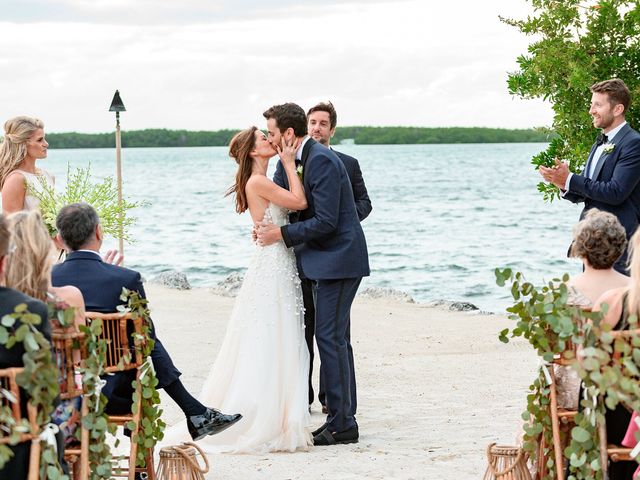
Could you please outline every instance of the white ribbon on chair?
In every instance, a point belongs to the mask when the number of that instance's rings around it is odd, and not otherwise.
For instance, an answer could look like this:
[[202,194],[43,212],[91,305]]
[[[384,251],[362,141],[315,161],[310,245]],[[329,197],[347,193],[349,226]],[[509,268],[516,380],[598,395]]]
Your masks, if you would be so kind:
[[96,382],[96,389],[94,394],[96,399],[95,402],[95,412],[97,413],[99,409],[101,392],[104,387],[107,384],[106,380],[100,379]]
[[[640,453],[640,442],[638,442],[635,447],[634,447],[630,453],[630,456],[633,458],[637,457]],[[635,420],[634,420],[637,426],[640,427],[640,416],[636,416]]]
[[542,371],[544,375],[547,385],[551,385],[553,383],[552,380],[548,367],[550,365],[549,362],[543,361],[545,360],[540,359],[539,362],[539,367]]
[[59,432],[59,426],[53,423],[48,423],[41,432],[39,436],[40,440],[45,442],[54,448],[57,454],[57,443],[55,435]]

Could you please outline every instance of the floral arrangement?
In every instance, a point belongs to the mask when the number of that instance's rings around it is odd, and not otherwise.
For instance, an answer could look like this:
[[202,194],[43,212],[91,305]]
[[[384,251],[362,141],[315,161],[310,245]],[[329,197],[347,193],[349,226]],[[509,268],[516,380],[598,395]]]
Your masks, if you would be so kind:
[[86,168],[77,168],[73,173],[69,165],[67,171],[67,181],[65,191],[57,195],[53,186],[49,184],[45,178],[39,176],[40,188],[30,188],[28,192],[40,201],[39,205],[43,220],[53,238],[57,233],[55,222],[56,218],[62,207],[71,203],[84,202],[93,206],[97,212],[104,233],[117,238],[120,234],[120,227],[122,227],[123,239],[130,242],[129,229],[135,222],[135,218],[130,215],[129,210],[146,205],[142,202],[131,202],[123,198],[122,205],[119,204],[117,186],[112,177],[105,177],[101,183],[91,183],[91,165]]

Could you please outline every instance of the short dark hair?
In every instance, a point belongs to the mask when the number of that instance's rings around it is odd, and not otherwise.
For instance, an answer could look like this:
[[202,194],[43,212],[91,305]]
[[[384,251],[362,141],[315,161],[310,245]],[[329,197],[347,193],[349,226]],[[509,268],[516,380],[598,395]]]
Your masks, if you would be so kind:
[[11,239],[11,233],[8,227],[5,215],[0,214],[0,257],[6,256],[9,252],[9,247]]
[[281,133],[282,133],[289,128],[293,128],[296,137],[304,137],[307,133],[307,119],[303,109],[298,105],[294,103],[286,103],[284,104],[272,106],[263,113],[264,118],[268,120],[272,118],[276,120],[277,126]]
[[317,104],[308,110],[307,115],[308,116],[315,112],[320,111],[328,113],[330,118],[330,125],[331,129],[335,128],[337,124],[337,114],[335,109],[332,103],[329,101],[327,102],[321,102]]
[[612,107],[618,104],[622,104],[624,108],[624,113],[626,113],[629,107],[631,100],[631,95],[629,90],[623,80],[616,78],[595,83],[590,87],[591,93],[602,93],[607,94]]
[[99,218],[97,213],[93,207],[86,203],[75,203],[64,206],[56,217],[56,227],[63,241],[68,248],[73,251],[79,250],[89,242],[99,223]]

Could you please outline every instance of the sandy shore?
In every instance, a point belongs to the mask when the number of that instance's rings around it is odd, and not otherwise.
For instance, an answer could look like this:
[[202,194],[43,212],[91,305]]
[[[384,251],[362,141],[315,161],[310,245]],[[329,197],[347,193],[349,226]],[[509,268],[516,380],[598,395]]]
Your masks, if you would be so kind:
[[[352,332],[358,382],[360,443],[348,446],[316,447],[307,452],[261,455],[210,455],[211,470],[206,479],[453,479],[480,479],[486,468],[485,447],[491,442],[513,445],[528,386],[535,374],[536,356],[522,340],[505,345],[498,341],[497,333],[511,322],[501,315],[479,315],[446,311],[417,304],[358,299],[353,307]],[[197,395],[221,343],[234,299],[217,296],[207,289],[177,291],[154,285],[146,285],[147,293],[159,336],[183,374],[182,379],[188,389]],[[164,419],[170,426],[181,419],[181,411],[162,391]],[[317,402],[313,407],[313,426],[322,424],[324,419]]]

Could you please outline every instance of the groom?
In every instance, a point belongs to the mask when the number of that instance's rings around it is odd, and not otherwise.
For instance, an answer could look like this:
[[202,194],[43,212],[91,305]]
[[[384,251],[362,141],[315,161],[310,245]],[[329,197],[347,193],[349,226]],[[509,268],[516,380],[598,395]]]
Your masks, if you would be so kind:
[[[280,145],[283,138],[287,144],[297,140],[301,141],[296,157],[309,208],[301,212],[296,222],[279,228],[273,224],[258,229],[258,243],[268,246],[282,239],[287,247],[294,246],[301,275],[312,280],[316,314],[316,339],[325,377],[326,401],[329,413],[325,424],[314,432],[314,445],[330,445],[338,443],[356,443],[360,435],[355,417],[355,375],[349,351],[350,309],[362,277],[370,274],[366,243],[356,209],[351,184],[343,163],[333,151],[308,137],[305,111],[296,104],[288,103],[271,107],[263,115],[267,120],[268,138],[272,145]],[[279,161],[273,181],[288,189],[288,183]]]

